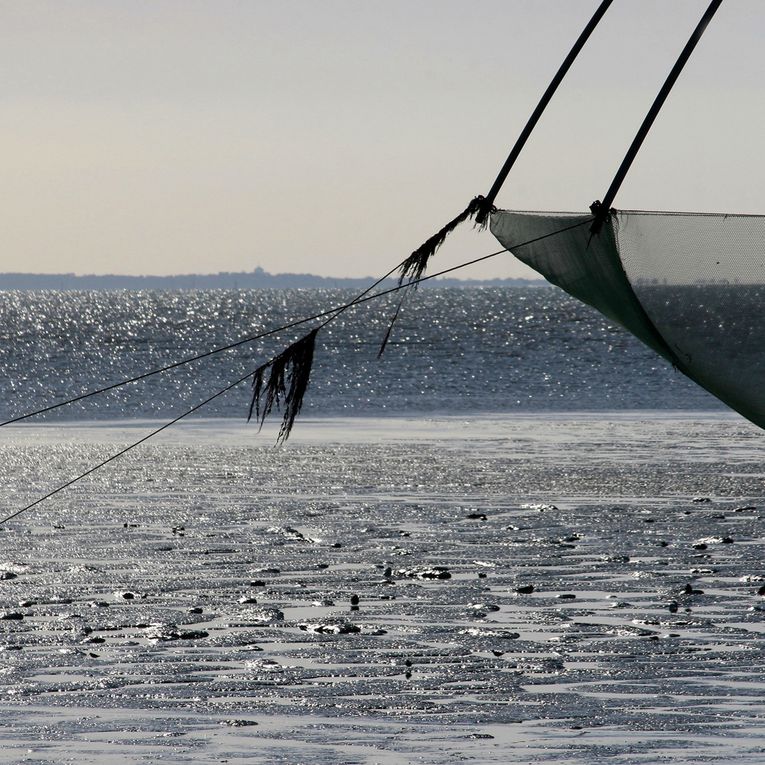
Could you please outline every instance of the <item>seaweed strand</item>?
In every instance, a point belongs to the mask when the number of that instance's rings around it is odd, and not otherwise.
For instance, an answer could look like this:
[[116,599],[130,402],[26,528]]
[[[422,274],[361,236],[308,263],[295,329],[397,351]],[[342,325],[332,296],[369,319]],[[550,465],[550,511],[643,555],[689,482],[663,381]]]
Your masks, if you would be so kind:
[[284,443],[290,435],[294,422],[302,407],[303,399],[308,387],[313,360],[316,336],[319,328],[316,328],[292,344],[271,360],[257,368],[253,373],[252,394],[247,420],[250,421],[254,412],[262,427],[266,418],[274,408],[283,409],[283,417],[276,443]]
[[[388,323],[387,329],[378,353],[378,359],[382,356],[390,339],[393,329],[408,295],[411,289],[416,289],[426,270],[430,259],[444,243],[448,235],[467,219],[477,219],[480,213],[487,213],[495,208],[487,209],[487,200],[480,195],[472,199],[465,209],[415,250],[411,254],[398,268],[400,274],[398,283],[404,290],[395,310]],[[405,282],[409,283],[404,287]]]

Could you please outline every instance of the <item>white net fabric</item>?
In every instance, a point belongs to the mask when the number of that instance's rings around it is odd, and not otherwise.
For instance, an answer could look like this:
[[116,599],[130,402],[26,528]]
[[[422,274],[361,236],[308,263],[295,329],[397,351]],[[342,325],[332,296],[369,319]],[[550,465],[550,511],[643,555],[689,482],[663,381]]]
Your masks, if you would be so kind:
[[[756,424],[765,428],[765,222],[765,216],[749,216],[615,211],[600,233],[591,238],[588,214],[524,213],[500,211],[492,215],[492,232],[505,247],[553,283],[607,315],[677,366],[681,371]],[[582,224],[568,231],[519,248],[514,244],[562,229],[578,222]]]

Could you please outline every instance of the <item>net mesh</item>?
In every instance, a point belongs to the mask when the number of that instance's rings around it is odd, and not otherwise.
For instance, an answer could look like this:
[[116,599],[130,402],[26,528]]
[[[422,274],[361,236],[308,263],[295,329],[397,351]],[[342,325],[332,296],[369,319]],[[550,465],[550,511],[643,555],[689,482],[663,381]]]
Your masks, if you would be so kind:
[[[600,233],[591,238],[588,215],[499,211],[492,218],[492,231],[504,247],[555,284],[597,309],[636,335],[687,375],[750,420],[765,428],[765,273],[765,216],[615,211]],[[521,248],[513,244],[559,230],[578,222],[577,227]]]

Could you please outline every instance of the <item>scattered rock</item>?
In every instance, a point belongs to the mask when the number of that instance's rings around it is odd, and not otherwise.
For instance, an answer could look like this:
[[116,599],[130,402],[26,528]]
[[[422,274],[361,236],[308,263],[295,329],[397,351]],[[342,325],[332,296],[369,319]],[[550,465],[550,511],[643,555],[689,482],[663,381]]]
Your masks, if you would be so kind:
[[508,630],[473,627],[474,628],[468,628],[460,631],[460,634],[466,634],[475,637],[486,637],[513,640],[520,638],[520,633],[516,632],[512,632]]
[[17,578],[17,574],[10,571],[5,570],[0,572],[0,581],[12,580]]
[[314,540],[310,539],[297,529],[289,526],[285,526],[283,527],[270,527],[266,529],[266,533],[279,535],[285,537],[286,539],[294,541],[313,542]]
[[254,721],[242,719],[228,719],[220,722],[219,725],[223,726],[234,727],[241,727],[256,726],[259,724]]
[[451,578],[451,574],[446,567],[440,566],[434,566],[430,567],[417,567],[409,569],[402,569],[398,571],[399,575],[411,578],[426,579],[433,579],[446,580]]
[[284,612],[275,607],[261,607],[250,611],[246,612],[246,618],[250,621],[261,624],[268,624],[283,621],[284,619]]
[[298,625],[301,630],[317,634],[351,634],[360,633],[361,629],[359,626],[349,622],[341,622],[339,623],[325,623],[303,624]]
[[22,620],[25,616],[19,612],[12,612],[4,611],[0,613],[0,620]]
[[174,625],[152,625],[149,632],[146,637],[151,640],[160,642],[180,640],[189,640],[200,639],[208,637],[209,633],[203,630],[191,630],[178,627]]
[[467,605],[469,606],[467,607],[477,610],[489,612],[496,612],[500,610],[500,606],[494,604],[472,603]]
[[527,585],[522,585],[516,588],[515,592],[519,594],[530,594],[534,592],[535,588],[531,583]]

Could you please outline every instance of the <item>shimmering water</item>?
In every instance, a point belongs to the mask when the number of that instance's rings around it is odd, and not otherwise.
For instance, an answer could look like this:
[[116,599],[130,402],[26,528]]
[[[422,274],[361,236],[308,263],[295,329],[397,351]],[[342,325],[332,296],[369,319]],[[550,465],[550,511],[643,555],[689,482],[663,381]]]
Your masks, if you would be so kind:
[[[407,302],[383,359],[376,359],[392,303],[372,303],[346,313],[319,335],[315,367],[304,411],[312,415],[451,413],[524,411],[718,408],[717,402],[628,335],[585,306],[550,288],[488,288],[480,289],[422,289]],[[354,293],[343,290],[282,290],[274,291],[144,292],[0,292],[0,416],[7,418],[307,316],[347,301]],[[259,365],[298,336],[294,332],[247,345],[59,411],[53,416],[75,419],[115,419],[174,415]],[[248,396],[247,385],[216,401],[205,413],[210,416],[244,417]]]
[[[189,420],[1,527],[0,594],[0,763],[210,762],[441,765],[446,762],[587,764],[760,763],[765,746],[762,572],[763,443],[761,431],[730,413],[618,413],[616,409],[705,409],[716,402],[590,310],[549,289],[421,290],[406,307],[384,359],[375,359],[389,311],[367,308],[345,316],[321,335],[305,416],[284,449],[272,448],[278,423],[268,423],[262,439],[241,422]],[[315,312],[351,297],[343,291],[176,293],[0,293],[0,402],[7,417]],[[134,418],[175,415],[279,351],[295,335],[222,354],[62,412],[69,419],[117,419],[116,423],[18,425],[2,429],[0,510],[9,515],[144,435],[154,426]],[[244,417],[246,388],[206,414]]]

